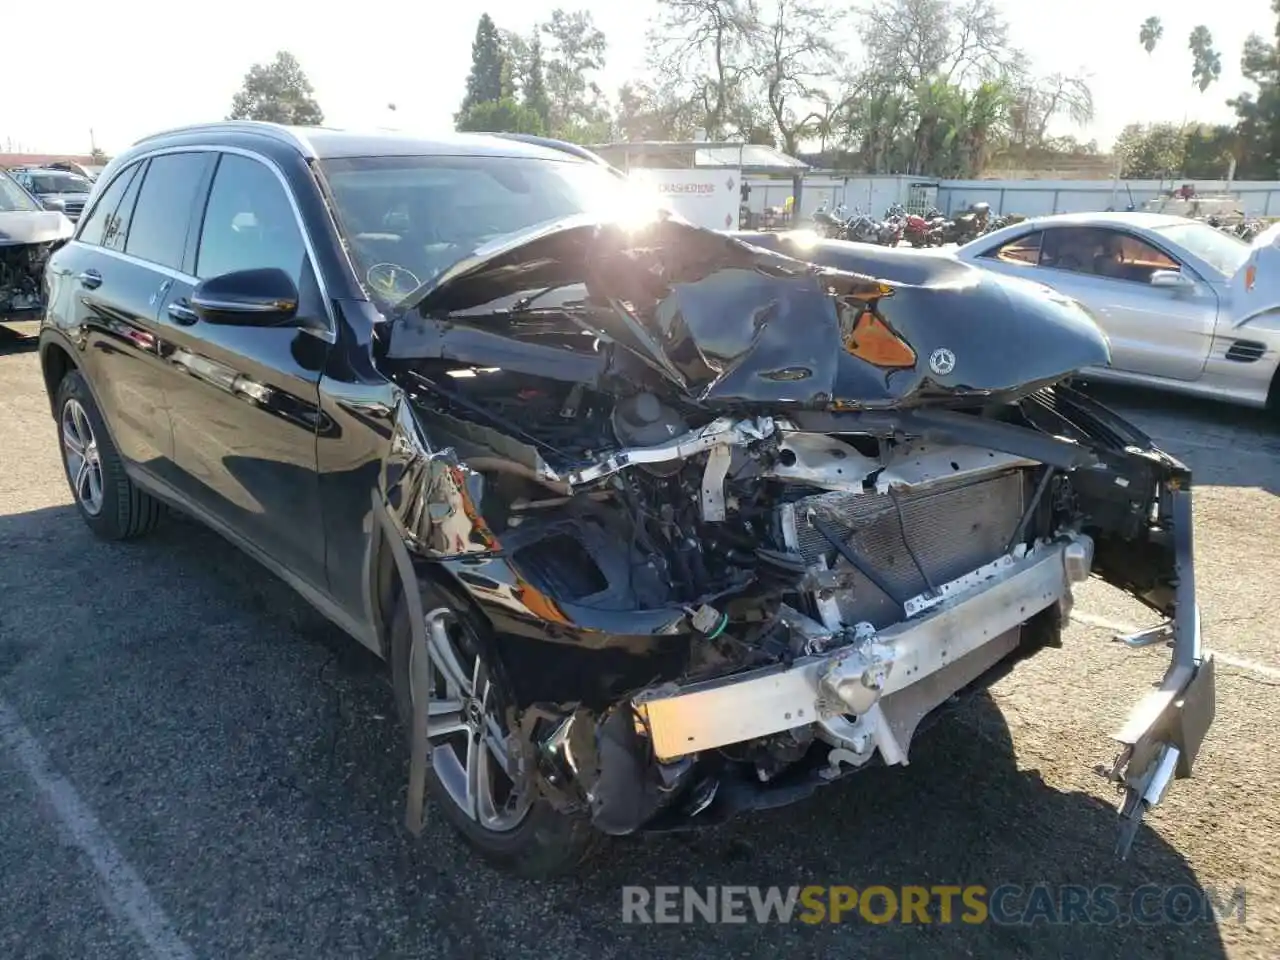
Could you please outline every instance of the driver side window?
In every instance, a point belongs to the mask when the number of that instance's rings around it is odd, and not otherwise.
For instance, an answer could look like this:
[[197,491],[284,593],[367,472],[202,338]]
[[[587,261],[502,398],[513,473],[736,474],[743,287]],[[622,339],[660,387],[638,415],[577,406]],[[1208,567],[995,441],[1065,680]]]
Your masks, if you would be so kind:
[[1135,236],[1118,230],[1090,227],[1065,227],[1046,231],[1039,265],[1089,276],[1149,284],[1153,273],[1161,270],[1180,271],[1180,265],[1161,251]]
[[251,158],[228,153],[221,156],[211,189],[202,227],[195,275],[203,279],[241,270],[274,267],[282,269],[297,285],[301,283],[305,246],[292,206],[282,184],[267,166]]

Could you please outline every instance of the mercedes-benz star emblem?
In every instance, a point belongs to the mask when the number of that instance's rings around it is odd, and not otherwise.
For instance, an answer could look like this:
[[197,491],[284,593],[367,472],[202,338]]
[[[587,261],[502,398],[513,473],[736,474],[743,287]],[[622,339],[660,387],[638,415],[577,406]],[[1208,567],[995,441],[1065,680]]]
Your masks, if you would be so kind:
[[940,376],[944,376],[952,372],[956,363],[956,358],[953,352],[946,348],[938,348],[930,354],[929,365],[933,373]]

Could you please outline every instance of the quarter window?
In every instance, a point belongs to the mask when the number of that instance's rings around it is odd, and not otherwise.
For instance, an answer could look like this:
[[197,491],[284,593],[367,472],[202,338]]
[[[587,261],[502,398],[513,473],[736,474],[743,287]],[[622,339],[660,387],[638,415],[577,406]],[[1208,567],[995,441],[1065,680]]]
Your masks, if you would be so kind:
[[1035,266],[1039,261],[1043,237],[1043,231],[1036,231],[1017,238],[984,255],[1006,263]]
[[219,161],[202,226],[196,273],[202,279],[241,270],[274,267],[285,271],[296,283],[300,283],[305,253],[305,246],[293,208],[283,186],[273,172],[261,162],[234,154],[224,154]]
[[84,243],[95,245],[104,245],[106,238],[118,232],[115,227],[116,215],[121,199],[136,177],[140,164],[134,164],[115,177],[102,194],[89,215],[83,222],[77,238]]
[[175,269],[181,269],[189,224],[209,155],[202,153],[175,153],[153,157],[141,186],[128,231],[126,252],[142,259]]
[[102,242],[105,248],[124,252],[129,234],[129,230],[138,195],[146,176],[146,162],[138,164],[138,173],[130,184],[105,229]]

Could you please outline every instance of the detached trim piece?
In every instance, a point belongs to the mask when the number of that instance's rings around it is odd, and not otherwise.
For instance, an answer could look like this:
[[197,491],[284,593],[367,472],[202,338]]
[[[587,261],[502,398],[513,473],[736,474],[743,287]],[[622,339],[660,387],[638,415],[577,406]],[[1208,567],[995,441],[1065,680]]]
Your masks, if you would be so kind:
[[1121,824],[1116,853],[1126,858],[1145,812],[1160,802],[1171,779],[1191,777],[1193,763],[1216,713],[1215,662],[1204,656],[1194,570],[1191,491],[1167,486],[1162,490],[1173,534],[1177,582],[1173,623],[1173,657],[1160,686],[1138,704],[1121,730],[1113,736],[1123,747],[1108,776],[1126,790],[1120,809]]

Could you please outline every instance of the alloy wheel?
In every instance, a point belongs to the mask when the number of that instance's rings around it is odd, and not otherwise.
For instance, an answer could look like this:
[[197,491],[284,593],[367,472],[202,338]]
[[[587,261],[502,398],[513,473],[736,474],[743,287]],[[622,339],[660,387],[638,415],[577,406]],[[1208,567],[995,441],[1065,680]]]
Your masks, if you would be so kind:
[[97,516],[101,512],[104,500],[102,463],[97,440],[84,407],[77,399],[67,399],[63,408],[61,420],[62,443],[65,467],[77,500],[88,515]]
[[450,800],[470,819],[489,831],[502,832],[512,831],[524,821],[532,802],[519,789],[506,742],[507,737],[495,690],[485,666],[465,628],[449,610],[441,608],[428,613],[425,651],[429,664],[427,690],[419,690],[419,644],[411,647],[409,669],[411,698],[416,711],[423,695],[428,699],[428,733],[433,771]]

